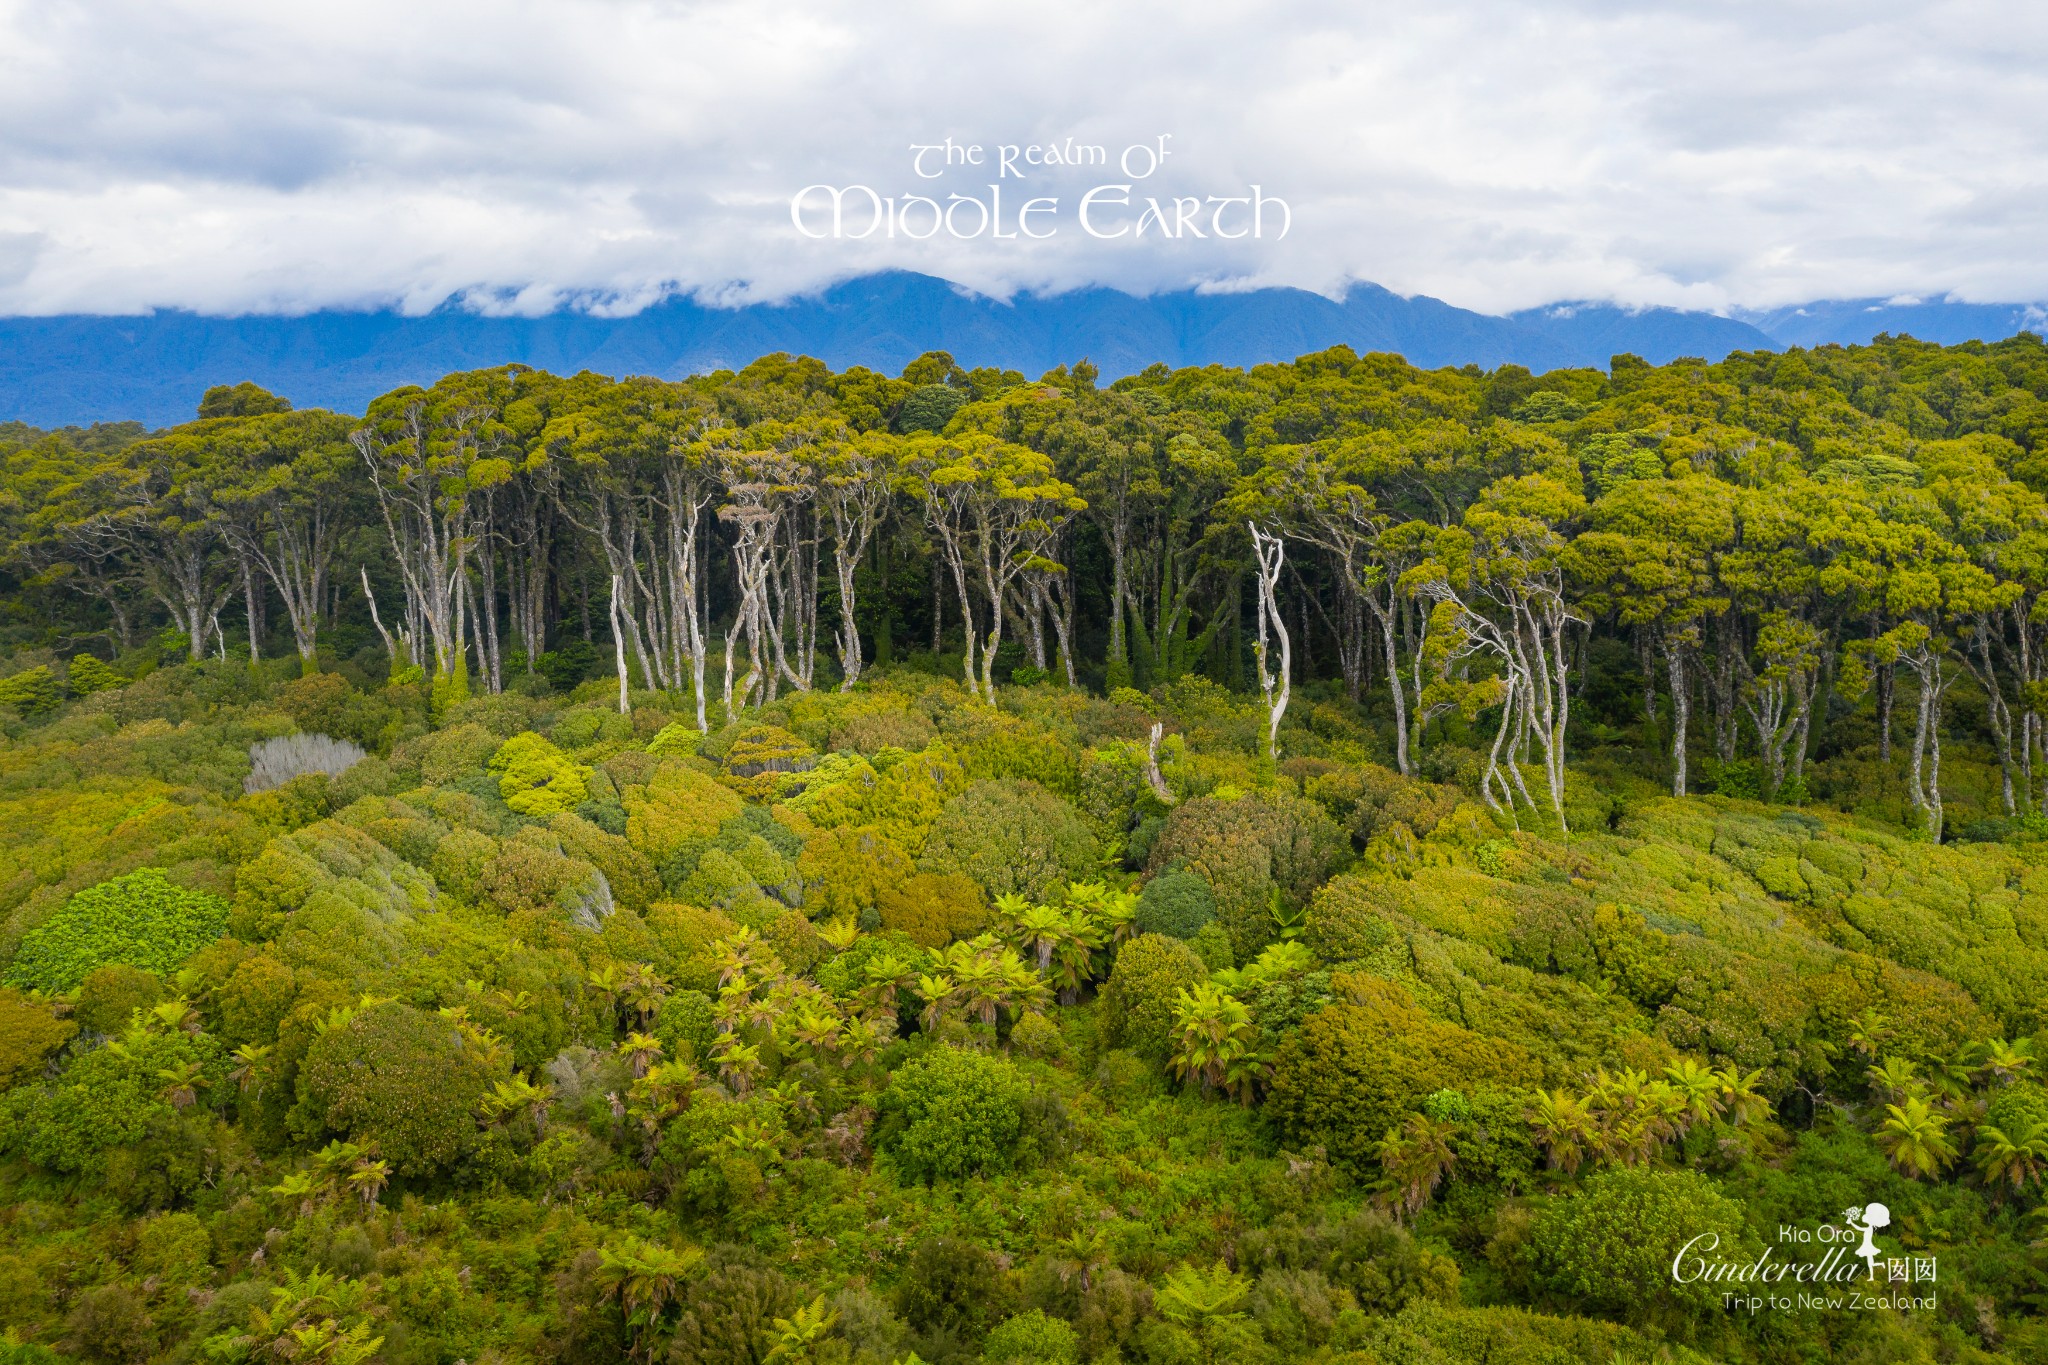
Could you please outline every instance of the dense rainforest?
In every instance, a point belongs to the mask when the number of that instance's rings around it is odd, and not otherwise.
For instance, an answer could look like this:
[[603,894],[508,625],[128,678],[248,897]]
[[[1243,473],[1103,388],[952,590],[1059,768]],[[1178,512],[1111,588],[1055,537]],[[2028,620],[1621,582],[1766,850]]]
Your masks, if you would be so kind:
[[[236,1365],[1171,1363],[2018,1362],[2048,1359],[2048,1095],[2035,1045],[2048,1007],[2048,346],[2026,336],[1946,348],[1911,341],[1580,371],[1434,370],[1338,348],[1284,365],[1149,370],[1104,387],[1085,361],[1033,380],[928,353],[895,377],[782,356],[679,383],[501,367],[389,393],[360,417],[301,410],[249,383],[208,390],[192,423],[0,433],[0,1363]],[[1839,1272],[1815,1282],[1718,1272],[1823,1260]]]

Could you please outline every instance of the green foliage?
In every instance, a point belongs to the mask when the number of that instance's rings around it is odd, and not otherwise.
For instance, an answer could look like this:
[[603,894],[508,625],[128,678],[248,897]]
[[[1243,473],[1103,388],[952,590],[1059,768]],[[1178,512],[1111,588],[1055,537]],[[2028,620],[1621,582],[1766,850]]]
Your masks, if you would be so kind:
[[1183,868],[1170,868],[1149,880],[1139,899],[1136,926],[1141,933],[1157,933],[1184,940],[1189,939],[1216,918],[1216,902],[1207,882],[1199,875]]
[[950,1180],[1004,1169],[1013,1158],[1022,1125],[1021,1109],[1027,1088],[1014,1065],[1000,1057],[939,1045],[894,1072],[882,1100],[886,1117],[881,1140],[906,1178],[913,1180]]
[[228,905],[220,897],[174,885],[159,868],[144,868],[76,892],[59,910],[24,936],[5,972],[6,984],[53,992],[73,991],[94,968],[115,963],[166,975],[200,948],[220,937],[227,929]]
[[12,1151],[54,1172],[103,1175],[112,1151],[170,1133],[177,1127],[178,1112],[170,1096],[166,1073],[191,1076],[190,1097],[178,1097],[187,1104],[225,1097],[225,1065],[219,1044],[202,1036],[142,1029],[127,1032],[117,1043],[78,1054],[53,1081],[20,1085],[7,1093],[8,1119],[4,1141]]
[[73,694],[81,697],[100,692],[117,689],[127,684],[128,679],[95,655],[79,653],[69,661],[66,671],[66,683]]
[[325,1132],[371,1146],[403,1176],[430,1176],[448,1171],[476,1148],[478,1101],[503,1072],[450,1022],[393,1001],[358,1009],[347,1021],[320,1034],[308,1049],[299,1070],[294,1126],[310,1140]]
[[1271,1109],[1294,1143],[1322,1145],[1334,1157],[1363,1171],[1374,1159],[1379,1139],[1435,1091],[1478,1084],[1527,1085],[1540,1076],[1536,1065],[1520,1048],[1429,1017],[1398,984],[1354,975],[1341,979],[1347,1002],[1332,1005],[1309,1017],[1281,1049],[1273,1071]]
[[0,706],[8,707],[22,717],[34,717],[54,710],[64,701],[64,688],[46,665],[38,665],[0,680]]
[[1102,993],[1104,1039],[1112,1046],[1126,1048],[1163,1063],[1168,1051],[1177,994],[1205,980],[1208,971],[1200,958],[1183,942],[1158,934],[1145,934],[1126,943],[1120,950]]
[[1034,900],[1047,900],[1066,882],[1084,879],[1092,870],[1099,852],[1093,832],[1071,807],[1036,782],[1016,779],[980,780],[945,805],[931,829],[921,862],[927,871],[965,875],[994,897],[1013,893]]
[[1149,855],[1154,870],[1180,865],[1200,876],[1213,891],[1219,915],[1240,961],[1254,956],[1277,933],[1272,913],[1276,893],[1283,906],[1302,907],[1344,854],[1344,838],[1321,807],[1299,799],[1276,795],[1270,798],[1247,796],[1230,801],[1205,796],[1174,807]]
[[982,1356],[993,1365],[998,1362],[1020,1365],[1078,1365],[1080,1345],[1078,1336],[1072,1326],[1060,1319],[1047,1317],[1042,1311],[1035,1309],[1006,1320],[993,1329],[983,1341]]
[[47,1006],[10,989],[0,989],[0,1091],[40,1076],[48,1058],[77,1032],[77,1025],[57,1018]]
[[1746,1226],[1741,1207],[1699,1174],[1684,1171],[1623,1169],[1592,1176],[1579,1191],[1549,1203],[1536,1220],[1525,1249],[1540,1282],[1562,1305],[1684,1335],[1706,1326],[1727,1287],[1698,1277],[1679,1284],[1671,1269],[1680,1248],[1693,1241],[1695,1253],[1746,1265],[1760,1249]]
[[[1152,368],[1106,387],[1082,364],[1037,381],[922,356],[900,380],[789,356],[672,382],[497,368],[378,398],[367,416],[230,410],[164,433],[0,430],[13,564],[0,755],[0,964],[17,969],[137,866],[233,907],[197,944],[82,962],[66,989],[0,994],[0,1358],[111,1362],[779,1361],[842,1365],[1028,1360],[1343,1365],[1484,1361],[2020,1361],[2048,1357],[2038,1300],[2048,1109],[2032,1048],[2048,1019],[2048,823],[2025,738],[2048,698],[2018,667],[2042,642],[2048,350],[2034,338],[1947,348],[1891,337],[1873,345],[1582,371],[1426,370],[1341,348],[1254,370]],[[1939,1312],[1735,1314],[1669,1281],[1670,1237],[1711,1228],[1743,1259],[1757,1236],[1882,1200],[1884,1254],[1939,1257]],[[797,512],[825,590],[769,566],[782,641],[734,634],[734,706],[719,697],[732,594],[710,593],[704,697],[669,612],[679,509],[702,497],[697,549],[722,584],[740,515]],[[403,587],[369,467],[455,537],[487,537],[511,594],[478,593],[471,642],[505,646],[503,683],[443,657]],[[1254,675],[1244,522],[1285,537],[1293,696],[1274,748]],[[298,545],[344,527],[304,636],[277,610],[245,659],[236,550]],[[971,579],[973,614],[1050,589],[1058,607],[1041,670],[1007,615],[1000,655],[966,660],[947,536]],[[620,710],[606,595],[621,513],[636,516],[630,711]],[[845,618],[876,656],[851,689],[799,642]],[[842,582],[825,565],[857,486],[874,487],[879,528]],[[1539,680],[1490,632],[1562,622]],[[404,621],[427,668],[392,658],[357,589],[367,568],[387,628]],[[892,431],[922,385],[950,393],[945,433]],[[1537,683],[1571,697],[1559,772]],[[147,643],[112,660],[52,654],[126,630]],[[1675,764],[1673,683],[1693,706]]]
[[116,1038],[127,1029],[136,1011],[148,1009],[165,998],[165,984],[155,973],[119,964],[96,967],[86,974],[79,987],[72,1015],[84,1029]]
[[519,814],[538,817],[555,816],[572,810],[587,798],[589,770],[574,763],[543,736],[526,731],[507,740],[490,759],[488,769],[499,774],[499,789],[508,806]]

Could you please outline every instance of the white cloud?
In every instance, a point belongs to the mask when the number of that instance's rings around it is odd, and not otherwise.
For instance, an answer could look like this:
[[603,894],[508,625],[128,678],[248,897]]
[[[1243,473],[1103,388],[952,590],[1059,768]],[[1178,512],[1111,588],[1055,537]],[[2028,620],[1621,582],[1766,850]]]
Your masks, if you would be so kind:
[[[458,3],[447,0],[284,6],[247,0],[0,0],[0,311],[281,311],[391,304],[422,311],[453,297],[496,311],[629,310],[674,289],[769,299],[877,268],[920,269],[995,294],[1100,283],[1131,289],[1281,283],[1334,292],[1355,278],[1493,311],[1577,298],[1719,309],[1848,296],[2048,298],[2048,257],[2039,228],[2048,205],[2048,11],[1991,3],[1630,4],[1325,4],[879,3]],[[1285,241],[1093,241],[1072,220],[1075,196],[1108,170],[1003,181],[1009,205],[1031,192],[1061,196],[1060,233],[1048,241],[807,242],[789,224],[789,195],[818,181],[917,193],[910,143],[1100,143],[1115,152],[1163,132],[1175,154],[1139,193],[1228,196],[1255,182],[1292,205]],[[963,172],[933,184],[967,194],[989,178]]]

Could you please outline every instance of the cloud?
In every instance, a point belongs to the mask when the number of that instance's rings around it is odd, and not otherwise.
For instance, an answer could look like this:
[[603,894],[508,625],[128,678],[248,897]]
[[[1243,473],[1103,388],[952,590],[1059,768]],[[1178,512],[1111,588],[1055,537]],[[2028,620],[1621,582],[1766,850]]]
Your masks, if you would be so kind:
[[[2048,298],[2040,225],[2048,205],[2048,12],[1991,3],[1551,4],[1184,4],[718,3],[363,1],[347,6],[284,6],[240,0],[0,0],[0,312],[293,311],[330,307],[632,310],[673,290],[731,299],[778,298],[878,268],[920,269],[994,295],[1102,284],[1131,290],[1285,284],[1335,293],[1357,278],[1497,312],[1565,298],[1719,309],[1834,297]],[[994,179],[1010,213],[1030,193],[1060,199],[1052,238],[806,240],[790,223],[789,198],[806,184],[869,185],[882,194],[987,195]],[[1072,217],[1082,191],[1101,182],[1134,184],[1134,196],[1203,201],[1245,195],[1254,183],[1292,209],[1285,239],[1090,238]],[[995,178],[986,163],[999,145],[1102,145],[1110,156],[1164,134],[1173,156],[1148,180],[1125,180],[1114,164]],[[984,165],[921,181],[908,149],[948,139],[984,147]]]

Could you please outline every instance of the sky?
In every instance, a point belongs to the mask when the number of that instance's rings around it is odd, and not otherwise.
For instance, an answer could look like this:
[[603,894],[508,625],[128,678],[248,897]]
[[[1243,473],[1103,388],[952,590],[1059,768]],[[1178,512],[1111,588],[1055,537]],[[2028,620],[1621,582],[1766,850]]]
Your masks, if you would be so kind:
[[[1338,296],[1355,279],[1492,313],[1575,299],[1727,311],[1838,297],[2048,300],[2048,6],[2013,3],[1546,3],[1172,3],[634,3],[627,0],[304,0],[0,0],[0,314],[133,313],[168,307],[227,314],[462,304],[485,312],[632,311],[674,292],[731,302],[779,299],[877,269],[915,269],[997,297],[1102,284],[1130,291],[1291,285]],[[865,187],[890,205],[872,232],[866,192],[846,190],[838,238],[821,188],[794,219],[791,199],[810,186]],[[1100,147],[1103,164],[1046,166],[1044,148]]]

